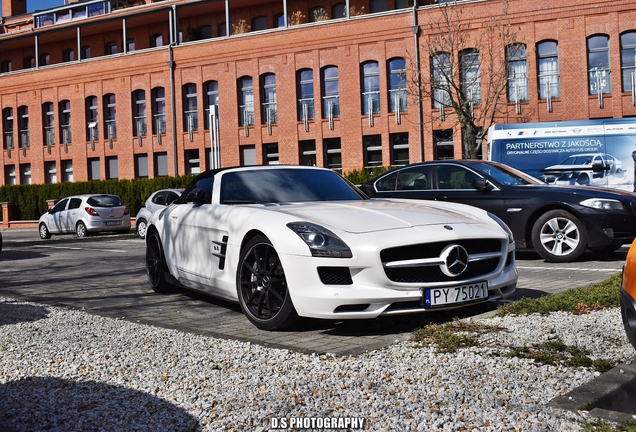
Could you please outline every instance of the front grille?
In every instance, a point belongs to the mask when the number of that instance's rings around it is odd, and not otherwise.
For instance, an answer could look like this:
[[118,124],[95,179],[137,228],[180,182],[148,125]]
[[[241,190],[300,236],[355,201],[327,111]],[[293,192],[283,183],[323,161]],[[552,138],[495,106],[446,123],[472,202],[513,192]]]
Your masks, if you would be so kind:
[[457,244],[463,246],[471,257],[480,254],[498,254],[484,259],[471,261],[463,273],[454,277],[446,275],[438,265],[423,265],[411,267],[402,267],[384,268],[386,276],[393,282],[408,283],[426,283],[449,282],[460,280],[471,279],[494,272],[503,258],[501,254],[501,241],[494,239],[477,239],[473,240],[464,240],[449,242],[440,242],[414,245],[392,248],[381,251],[380,255],[383,262],[402,261],[417,259],[435,258],[439,257],[443,249],[450,244]]
[[318,267],[318,272],[321,282],[326,285],[349,285],[353,284],[350,272],[348,267]]

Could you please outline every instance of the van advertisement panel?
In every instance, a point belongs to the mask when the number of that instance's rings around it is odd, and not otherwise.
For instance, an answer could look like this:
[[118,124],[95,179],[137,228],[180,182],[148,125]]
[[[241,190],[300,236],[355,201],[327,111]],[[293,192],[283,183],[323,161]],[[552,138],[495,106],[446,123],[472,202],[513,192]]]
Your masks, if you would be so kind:
[[634,191],[636,171],[636,120],[598,120],[552,123],[536,123],[501,125],[493,126],[489,131],[489,159],[507,164],[551,184],[564,185],[585,185],[605,187]]

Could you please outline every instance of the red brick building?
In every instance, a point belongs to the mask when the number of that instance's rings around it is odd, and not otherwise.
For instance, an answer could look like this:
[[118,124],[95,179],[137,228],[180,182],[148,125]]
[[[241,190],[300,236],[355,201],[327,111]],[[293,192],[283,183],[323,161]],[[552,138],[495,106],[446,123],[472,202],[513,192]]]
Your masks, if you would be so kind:
[[[218,144],[221,165],[260,164],[314,164],[348,171],[376,165],[396,165],[437,158],[462,157],[461,135],[449,110],[444,120],[430,120],[436,104],[427,97],[418,102],[406,88],[415,75],[412,59],[421,56],[421,74],[431,76],[431,63],[423,46],[429,30],[420,23],[434,21],[440,6],[421,1],[415,9],[409,0],[248,0],[209,1],[92,0],[26,14],[25,0],[4,0],[0,39],[0,94],[2,150],[0,185],[116,178],[128,179],[194,173],[215,166],[214,147]],[[632,77],[636,64],[636,6],[631,0],[583,0],[565,6],[561,2],[509,0],[507,16],[519,33],[524,55],[509,64],[516,69],[514,92],[509,89],[500,122],[537,121],[636,116],[636,101]],[[502,0],[458,1],[473,25],[503,12]]]

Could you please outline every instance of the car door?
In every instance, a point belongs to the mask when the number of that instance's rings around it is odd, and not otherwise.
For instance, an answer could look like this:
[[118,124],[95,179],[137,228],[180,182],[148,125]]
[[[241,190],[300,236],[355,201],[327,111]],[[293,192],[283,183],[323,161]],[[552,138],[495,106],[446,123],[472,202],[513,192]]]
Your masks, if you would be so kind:
[[147,203],[146,208],[152,213],[158,209],[161,208],[165,207],[166,203],[166,197],[167,191],[159,191],[153,196],[152,200],[151,200]]
[[64,198],[54,205],[49,212],[49,216],[47,222],[47,227],[51,233],[60,233],[65,232],[64,227],[64,219],[66,208],[69,202],[69,198]]
[[80,215],[82,199],[78,197],[72,197],[69,201],[68,208],[61,212],[62,214],[60,217],[61,222],[63,231],[68,232],[75,232],[75,226],[81,215]]
[[[491,212],[504,220],[509,217],[506,213],[504,197],[500,189],[483,175],[474,170],[459,164],[439,164],[433,166],[432,174],[433,176],[433,186],[431,192],[432,200],[460,203],[475,206]],[[486,187],[482,187],[485,183]]]

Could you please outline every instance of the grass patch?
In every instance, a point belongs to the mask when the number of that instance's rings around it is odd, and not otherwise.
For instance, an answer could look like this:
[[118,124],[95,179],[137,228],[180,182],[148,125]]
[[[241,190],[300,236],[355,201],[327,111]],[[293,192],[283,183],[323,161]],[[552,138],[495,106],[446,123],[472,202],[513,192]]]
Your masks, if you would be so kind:
[[583,425],[583,430],[586,432],[636,432],[636,424],[631,422],[623,422],[617,425],[605,422],[601,420],[596,420],[595,422],[589,423]]
[[449,353],[454,353],[460,348],[474,346],[478,335],[494,331],[499,331],[504,330],[503,328],[470,321],[455,321],[441,324],[431,324],[414,332],[414,339],[422,346],[429,346],[435,344],[440,352]]
[[518,301],[500,306],[495,316],[503,316],[513,314],[519,315],[536,313],[545,314],[557,311],[564,311],[579,314],[588,313],[595,310],[613,307],[618,307],[620,304],[620,294],[619,290],[621,282],[621,274],[619,273],[603,281],[585,288],[575,288],[559,294],[550,294],[537,299],[523,298]]

